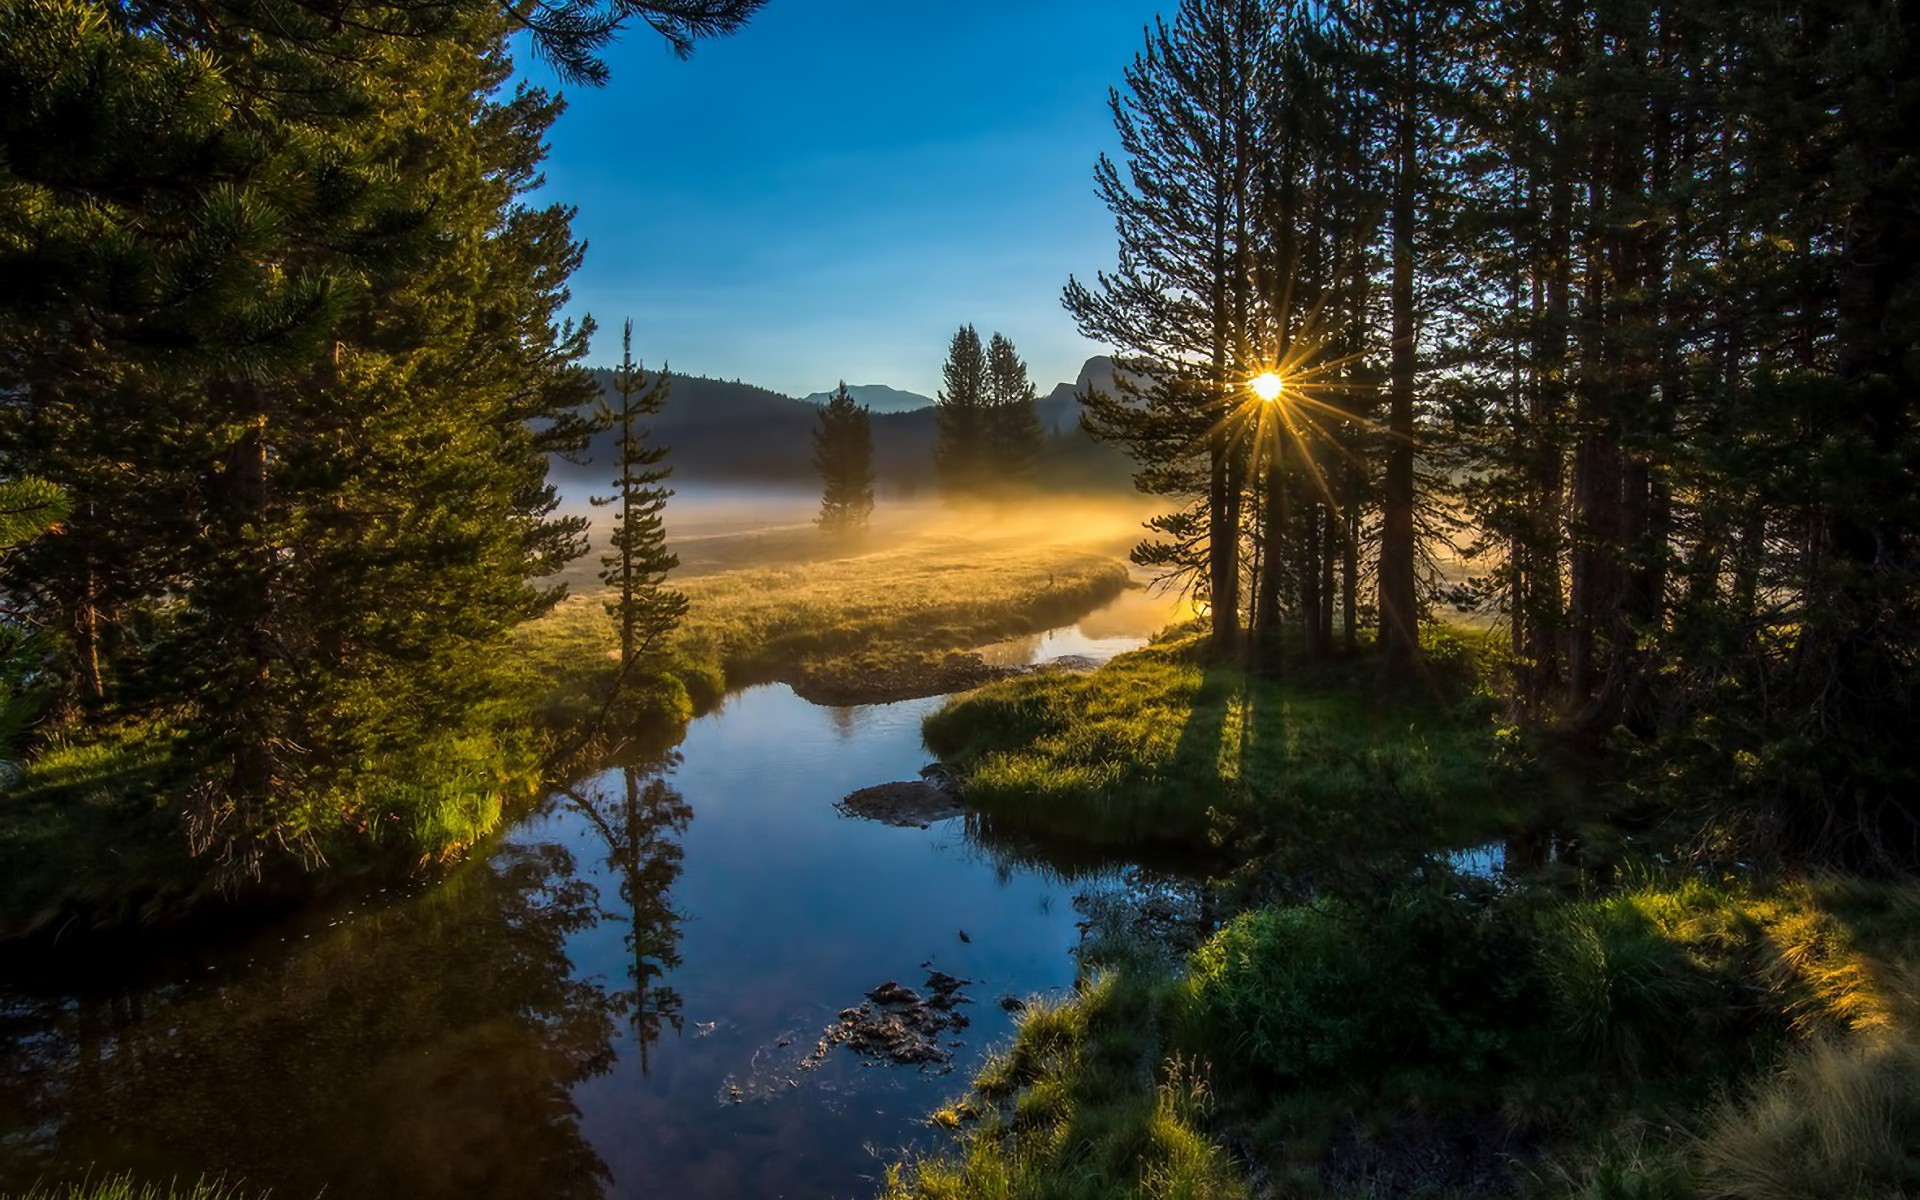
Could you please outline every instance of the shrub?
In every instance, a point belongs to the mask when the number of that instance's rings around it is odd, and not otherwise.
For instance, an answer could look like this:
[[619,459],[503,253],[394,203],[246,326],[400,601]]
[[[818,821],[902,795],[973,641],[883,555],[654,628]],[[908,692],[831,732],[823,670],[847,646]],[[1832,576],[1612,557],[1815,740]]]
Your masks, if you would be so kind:
[[1195,1051],[1292,1082],[1328,1083],[1355,1076],[1383,1079],[1409,1069],[1438,1068],[1451,1074],[1479,1074],[1514,1061],[1541,1005],[1533,970],[1504,913],[1493,904],[1424,887],[1409,887],[1369,906],[1337,901],[1255,910],[1232,921],[1194,954],[1186,984],[1183,1029]]
[[1590,1065],[1637,1079],[1650,1060],[1661,1060],[1683,1049],[1698,1018],[1695,1007],[1713,1002],[1713,985],[1693,963],[1685,948],[1637,907],[1632,896],[1618,896],[1595,903],[1570,905],[1545,920],[1539,955],[1560,1032]]

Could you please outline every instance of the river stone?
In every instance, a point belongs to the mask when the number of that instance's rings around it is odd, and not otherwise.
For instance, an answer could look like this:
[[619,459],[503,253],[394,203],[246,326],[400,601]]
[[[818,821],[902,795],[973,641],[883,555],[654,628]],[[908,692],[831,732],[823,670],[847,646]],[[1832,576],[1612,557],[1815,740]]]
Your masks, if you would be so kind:
[[959,816],[963,810],[950,793],[937,785],[923,781],[885,783],[857,790],[835,804],[835,808],[844,815],[877,821],[892,826],[926,828],[933,822]]

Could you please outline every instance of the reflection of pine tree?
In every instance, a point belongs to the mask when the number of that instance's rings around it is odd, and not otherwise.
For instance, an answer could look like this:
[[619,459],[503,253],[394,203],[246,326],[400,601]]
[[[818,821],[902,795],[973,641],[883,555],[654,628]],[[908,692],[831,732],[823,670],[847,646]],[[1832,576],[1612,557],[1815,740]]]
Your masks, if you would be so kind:
[[650,1073],[649,1050],[669,1024],[678,1034],[683,1026],[682,998],[675,989],[661,981],[682,962],[677,948],[682,917],[673,908],[668,897],[681,872],[684,853],[680,840],[692,816],[692,807],[658,774],[642,783],[642,768],[622,767],[623,795],[616,800],[599,791],[585,796],[570,793],[577,809],[586,816],[609,847],[608,864],[620,874],[618,893],[631,921],[625,940],[631,960],[628,973],[632,989],[620,999],[631,1020],[643,1076]]
[[[403,1196],[439,1200],[482,1194],[562,1200],[605,1200],[612,1174],[582,1130],[575,1089],[613,1067],[619,998],[600,980],[577,975],[569,945],[600,918],[598,899],[573,853],[553,842],[504,843],[424,892],[288,943],[260,949],[257,962],[199,987],[137,977],[109,994],[9,999],[0,1112],[58,1115],[59,1135],[8,1142],[7,1170],[50,1178],[68,1174],[72,1131],[106,1128],[251,1180],[256,1195]],[[183,1052],[197,1068],[183,1078]]]

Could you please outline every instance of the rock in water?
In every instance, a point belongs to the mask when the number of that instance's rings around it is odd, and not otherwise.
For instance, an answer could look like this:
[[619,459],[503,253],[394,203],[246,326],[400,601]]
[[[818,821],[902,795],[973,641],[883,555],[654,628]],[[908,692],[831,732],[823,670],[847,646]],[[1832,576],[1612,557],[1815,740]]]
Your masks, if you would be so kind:
[[932,783],[913,781],[888,783],[857,790],[835,804],[835,808],[844,815],[877,821],[887,825],[924,828],[933,822],[959,816],[963,810],[950,792]]

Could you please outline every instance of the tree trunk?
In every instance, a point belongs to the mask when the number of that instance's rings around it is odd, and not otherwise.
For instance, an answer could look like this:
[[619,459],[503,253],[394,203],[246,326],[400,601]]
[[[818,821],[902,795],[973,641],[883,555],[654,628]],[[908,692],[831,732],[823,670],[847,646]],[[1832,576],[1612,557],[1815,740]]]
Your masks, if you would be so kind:
[[1396,135],[1392,209],[1391,356],[1387,454],[1383,494],[1383,523],[1378,579],[1383,670],[1400,673],[1417,661],[1419,655],[1414,522],[1415,482],[1414,410],[1416,355],[1413,242],[1417,217],[1415,180],[1419,113],[1415,91],[1418,79],[1417,26],[1409,5],[1400,33],[1402,64]]

